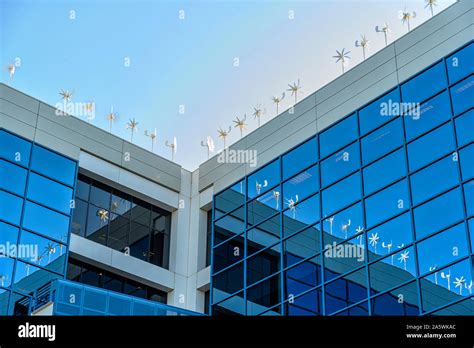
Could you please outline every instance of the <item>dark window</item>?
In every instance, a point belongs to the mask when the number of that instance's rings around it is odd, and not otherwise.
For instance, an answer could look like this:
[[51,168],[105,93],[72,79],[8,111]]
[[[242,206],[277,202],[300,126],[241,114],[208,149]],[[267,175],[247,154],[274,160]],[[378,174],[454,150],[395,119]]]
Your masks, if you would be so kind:
[[206,267],[210,265],[211,263],[212,240],[212,210],[209,210],[206,214],[206,260],[205,265]]

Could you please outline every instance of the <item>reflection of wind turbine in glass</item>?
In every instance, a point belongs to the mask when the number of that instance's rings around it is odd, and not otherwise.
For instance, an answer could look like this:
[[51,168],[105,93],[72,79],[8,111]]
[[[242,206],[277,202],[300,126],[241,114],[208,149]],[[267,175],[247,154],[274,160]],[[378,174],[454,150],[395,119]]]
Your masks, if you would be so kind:
[[342,224],[341,229],[345,234],[345,239],[349,238],[348,237],[348,230],[351,224],[351,219],[348,219],[348,222],[346,224]]
[[399,262],[404,264],[404,270],[406,270],[406,265],[407,261],[409,258],[409,250],[406,250],[401,253],[399,259],[398,257]]
[[359,242],[359,245],[362,246],[363,246],[362,243],[362,239],[363,235],[361,234],[364,230],[364,228],[359,225],[356,229],[356,234],[358,234],[357,240],[358,238]]
[[214,152],[215,148],[214,142],[211,136],[207,136],[205,144],[204,141],[201,141],[201,146],[206,147],[207,149],[207,158],[209,159],[211,151],[212,152]]
[[8,281],[8,275],[6,275],[2,274],[0,277],[1,286],[4,287],[5,285],[4,283],[7,279]]
[[378,235],[378,233],[372,233],[370,237],[369,238],[369,244],[374,247],[374,253],[377,253],[376,249],[378,242],[380,238]]
[[330,235],[333,235],[333,228],[334,216],[330,216],[332,217],[325,219],[325,221],[329,222],[330,226]]
[[462,290],[463,286],[466,281],[467,280],[463,277],[465,276],[460,276],[462,277],[455,277],[455,281],[452,283],[456,286],[454,287],[457,288],[459,287],[459,294],[462,295]]
[[278,191],[273,190],[272,195],[273,197],[276,201],[276,207],[275,209],[279,210],[279,200],[280,192]]
[[[391,240],[390,243],[388,243],[382,242],[382,248],[387,248],[387,254],[389,254],[393,245],[393,243]],[[392,266],[393,264],[394,254],[393,256],[392,254],[391,261]]]
[[473,283],[472,278],[469,284],[471,285],[467,286],[467,282],[464,284],[465,288],[469,291],[469,295],[472,295],[472,289]]
[[96,213],[100,220],[100,227],[104,226],[102,224],[107,222],[109,217],[108,216],[108,211],[103,209],[99,209]]
[[46,247],[45,246],[45,250],[48,255],[48,265],[51,261],[51,255],[55,253],[57,251],[52,243],[48,243]]
[[452,289],[450,287],[450,282],[451,272],[450,269],[448,273],[442,272],[441,273],[441,278],[446,279],[447,281],[447,286],[448,290]]
[[256,189],[257,195],[260,194],[262,188],[264,188],[268,186],[268,181],[265,179],[263,183],[264,184],[262,184],[257,181],[256,182]]
[[[435,284],[438,285],[438,272],[435,272],[434,274]],[[430,266],[429,269],[430,272],[435,270],[437,267],[435,264],[434,266]]]
[[296,196],[295,194],[295,200],[293,200],[293,197],[290,197],[290,199],[286,199],[286,203],[288,206],[288,207],[292,212],[293,219],[297,218],[296,217],[296,213],[297,207],[296,205],[299,199],[297,194]]

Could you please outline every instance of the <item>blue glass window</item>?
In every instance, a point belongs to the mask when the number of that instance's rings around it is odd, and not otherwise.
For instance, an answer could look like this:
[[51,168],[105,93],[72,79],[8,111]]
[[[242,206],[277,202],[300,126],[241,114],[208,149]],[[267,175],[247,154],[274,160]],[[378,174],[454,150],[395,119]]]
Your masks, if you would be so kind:
[[0,189],[5,189],[22,196],[24,195],[26,183],[27,171],[21,167],[15,165],[0,159]]
[[454,160],[453,156],[449,155],[443,159],[418,172],[410,177],[413,203],[415,205],[424,201],[436,195],[441,192],[454,186],[459,182],[458,166],[456,161]]
[[367,167],[363,168],[364,186],[364,191],[366,195],[370,194],[379,189],[405,176],[407,172],[406,158],[404,149],[402,148],[386,156]]
[[285,272],[286,292],[286,298],[297,296],[303,292],[315,287],[320,284],[321,280],[321,255],[319,255],[310,259],[300,263],[294,267]]
[[455,189],[422,205],[414,210],[414,214],[416,235],[418,239],[447,227],[453,223],[463,219],[464,213],[462,197],[461,193],[459,189]]
[[286,202],[293,197],[293,198],[297,196],[302,199],[318,191],[319,187],[319,173],[318,166],[316,165],[311,167],[299,174],[290,179],[283,184],[284,201]]
[[22,211],[23,199],[16,196],[8,193],[4,191],[0,190],[0,218],[8,222],[18,225],[20,224],[21,212]]
[[407,102],[411,103],[416,102],[418,103],[423,101],[440,91],[447,86],[447,80],[444,62],[440,62],[407,82],[401,85],[402,98],[403,102]]
[[446,64],[450,83],[453,83],[457,81],[474,72],[474,45],[473,43],[460,50],[455,53],[446,59]]
[[267,247],[274,245],[279,242],[280,238],[280,228],[281,224],[279,215],[274,217],[247,231],[247,257]]
[[429,238],[417,244],[417,249],[419,270],[420,274],[424,274],[440,268],[449,263],[465,256],[468,254],[468,248],[466,238],[466,231],[464,223],[458,225],[443,232]]
[[322,196],[323,216],[329,216],[335,212],[352,203],[360,199],[362,194],[361,189],[361,184],[360,173],[356,173],[344,179],[323,191]]
[[367,278],[365,272],[365,268],[361,270],[357,271],[338,279],[326,285],[326,295],[325,299],[326,309],[326,313],[329,315],[335,312],[367,298]]
[[66,242],[69,230],[69,218],[66,216],[35,204],[27,201],[25,204],[23,224],[23,227],[59,241]]
[[217,238],[224,240],[238,234],[244,232],[245,226],[244,220],[245,216],[245,211],[243,207],[241,207],[215,222],[215,226],[214,231]]
[[[462,298],[462,296],[470,296],[470,291],[465,287],[469,287],[472,281],[471,269],[469,260],[464,260],[448,267],[439,270],[425,277],[420,279],[422,304],[424,312],[429,311],[449,303]],[[467,313],[465,312],[464,314],[472,315],[472,312]]]
[[312,256],[317,254],[321,249],[320,232],[318,226],[312,226],[294,235],[287,239],[284,243],[285,253],[285,257],[284,261],[285,267],[289,267],[295,263]]
[[377,316],[381,315],[404,316],[412,316],[419,315],[418,300],[418,292],[416,282],[412,282],[408,284],[374,298],[371,303],[372,305],[372,314]]
[[0,285],[5,288],[9,288],[11,286],[11,282],[13,277],[13,270],[14,260],[10,258],[6,257],[0,257]]
[[367,238],[369,238],[368,246],[369,250],[369,260],[371,261],[384,255],[388,255],[403,247],[413,242],[413,234],[411,224],[411,214],[408,212],[391,220],[367,232]]
[[321,162],[321,169],[322,183],[323,187],[329,186],[329,185],[343,177],[354,171],[360,167],[360,154],[358,141],[338,152]]
[[31,147],[31,143],[0,129],[0,158],[4,158],[12,162],[18,163],[23,166],[28,166],[30,158]]
[[411,140],[425,132],[450,119],[452,113],[451,112],[449,93],[446,91],[422,104],[417,108],[413,109],[419,111],[418,114],[404,117],[407,141]]
[[400,115],[400,111],[396,109],[400,107],[400,97],[398,88],[393,90],[370,104],[359,111],[360,128],[361,136],[371,131],[384,123],[389,121],[395,117]]
[[462,81],[450,88],[454,114],[457,115],[465,111],[474,106],[474,76],[472,76]]
[[[267,309],[275,306],[279,303],[281,298],[280,293],[281,288],[280,285],[280,275],[275,275],[262,282],[247,289],[247,315],[257,315],[263,312]],[[278,311],[279,311],[279,306],[278,308],[272,309]]]
[[474,219],[469,219],[468,223],[470,235],[471,246],[471,250],[474,250]]
[[395,149],[403,144],[403,134],[402,119],[398,118],[374,132],[362,139],[361,143],[363,163],[366,164],[375,160],[387,153]]
[[265,192],[280,182],[280,160],[275,160],[275,161],[258,170],[258,171],[252,174],[248,178],[248,199],[253,198]]
[[357,116],[358,115],[354,114],[340,122],[332,126],[328,129],[324,131],[320,134],[320,157],[322,158],[337,150],[343,146],[351,142],[357,138],[358,134]]
[[411,172],[444,155],[453,151],[455,147],[454,133],[452,123],[449,123],[418,139],[408,145],[408,153],[409,165]]
[[326,234],[324,240],[324,247],[325,277],[326,282],[338,277],[340,274],[344,274],[363,266],[366,259],[365,250],[365,243],[364,234],[358,234],[360,235],[337,245],[339,239]]
[[65,186],[34,173],[31,173],[29,179],[28,190],[27,197],[37,202],[62,212],[66,214],[70,214],[71,206],[71,201],[73,192],[71,188]]
[[356,204],[324,219],[323,224],[324,238],[325,244],[331,243],[334,241],[338,242],[361,232],[364,228],[362,203],[360,202]]
[[410,204],[407,180],[403,180],[381,191],[365,200],[367,227],[370,227],[399,213],[408,208]]
[[[21,244],[27,252],[18,256],[19,258],[43,267],[47,267],[59,273],[63,272],[66,253],[66,247],[63,245],[37,235],[26,231],[22,231],[20,241]],[[63,261],[59,263],[56,262],[52,264],[55,260],[63,256]]]
[[474,110],[471,110],[455,119],[456,131],[457,138],[458,142],[458,146],[462,146],[470,142],[474,141]]
[[244,276],[243,261],[235,266],[232,267],[221,272],[213,278],[213,285],[215,288],[213,292],[213,302],[217,302],[234,293],[238,291],[244,287]]
[[301,202],[286,202],[284,206],[289,208],[284,212],[284,222],[285,226],[291,224],[301,227],[298,229],[301,229],[316,222],[320,219],[320,210],[319,195],[315,195]]
[[460,152],[460,162],[461,166],[462,178],[464,180],[470,179],[474,177],[474,144],[472,144],[467,147],[462,149]]
[[466,205],[467,215],[470,216],[474,215],[474,180],[471,180],[463,185],[464,191],[464,196],[466,201]]
[[62,182],[70,186],[73,186],[75,180],[76,170],[76,163],[73,161],[37,145],[35,145],[33,149],[31,168],[36,171],[48,177]]
[[288,153],[282,156],[283,174],[283,179],[288,178],[314,163],[318,160],[318,142],[316,136],[292,150]]
[[[245,184],[244,179],[236,184],[229,188],[218,194],[214,197],[215,207],[216,211],[219,211],[225,214],[231,211],[244,204],[245,200]],[[215,217],[218,218],[218,216]]]
[[[409,247],[404,249],[395,249],[396,252],[392,255],[388,256],[377,262],[369,266],[371,290],[376,293],[383,292],[396,286],[401,283],[416,279],[416,270],[415,261],[416,255],[413,247]],[[370,236],[368,240],[370,244]]]
[[32,292],[56,279],[61,278],[61,276],[56,274],[23,262],[17,260],[14,279],[14,290],[27,294],[31,294]]
[[[17,243],[18,239],[18,234],[19,230],[18,228],[2,222],[0,222],[0,245],[6,246],[8,244],[13,245]],[[6,248],[5,249],[5,254],[8,255],[10,251]],[[0,249],[0,255],[4,251]]]
[[263,251],[249,257],[246,264],[247,270],[247,286],[251,285],[279,271],[280,269],[280,255],[281,245],[274,246],[276,247],[266,249]]
[[287,302],[287,312],[289,316],[302,316],[300,315],[308,316],[321,315],[323,310],[322,307],[322,291],[320,288],[308,292],[294,298],[294,301],[290,302]]
[[281,191],[279,186],[273,190],[262,195],[256,199],[248,203],[247,208],[247,221],[249,225],[255,225],[259,223],[277,213],[282,207],[280,191]]

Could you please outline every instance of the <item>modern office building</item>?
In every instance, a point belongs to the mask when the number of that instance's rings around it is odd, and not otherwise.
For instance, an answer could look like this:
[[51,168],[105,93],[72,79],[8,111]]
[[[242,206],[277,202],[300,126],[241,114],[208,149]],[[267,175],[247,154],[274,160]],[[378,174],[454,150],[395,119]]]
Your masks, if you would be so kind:
[[[227,156],[214,156],[193,172],[74,117],[58,115],[55,108],[4,85],[0,85],[0,254],[0,314],[113,315],[192,315],[209,312],[216,315],[474,315],[473,278],[474,214],[474,4],[470,1],[459,1],[227,148]],[[257,163],[237,160],[256,154]]]

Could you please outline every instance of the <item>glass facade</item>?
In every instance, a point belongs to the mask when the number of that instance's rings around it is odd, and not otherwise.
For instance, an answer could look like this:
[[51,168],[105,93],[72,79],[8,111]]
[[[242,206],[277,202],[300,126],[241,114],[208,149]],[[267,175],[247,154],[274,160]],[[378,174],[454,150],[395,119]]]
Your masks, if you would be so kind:
[[171,213],[94,180],[83,175],[79,175],[77,183],[77,189],[75,197],[75,207],[72,225],[72,233],[79,235],[122,252],[164,268],[168,268],[169,258],[169,240],[171,224]]
[[77,170],[77,162],[0,128],[0,315],[27,315],[31,304],[43,288],[48,286],[51,281],[65,276],[69,241],[69,233]]
[[213,201],[213,242],[210,303],[212,315],[470,315],[474,312],[473,282],[474,192],[473,168],[474,150],[474,63],[473,59],[474,43],[470,43],[374,100],[216,195]]

